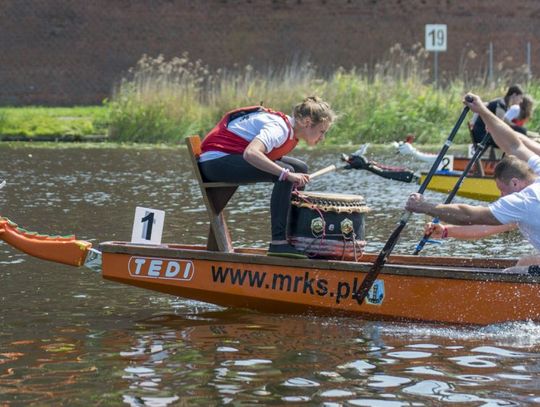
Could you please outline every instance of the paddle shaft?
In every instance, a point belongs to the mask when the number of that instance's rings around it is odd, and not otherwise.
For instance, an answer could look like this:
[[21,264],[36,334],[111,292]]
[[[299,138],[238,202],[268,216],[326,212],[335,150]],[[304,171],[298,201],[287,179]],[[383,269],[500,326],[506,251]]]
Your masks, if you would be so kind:
[[[491,139],[490,133],[487,133],[478,145],[473,155],[464,169],[458,180],[454,186],[452,190],[446,199],[444,204],[448,204],[452,202],[453,198],[455,197],[463,182],[465,178],[468,174],[472,168],[479,160],[488,147],[488,144]],[[426,233],[418,244],[413,253],[413,255],[418,255],[425,245],[429,239],[432,233]],[[435,217],[431,223],[438,223],[439,219]]]
[[[400,220],[397,227],[391,235],[364,279],[359,289],[356,293],[356,300],[360,306],[368,293],[396,244],[402,231],[406,225],[412,213],[406,210]],[[425,179],[418,190],[418,194],[423,194],[447,151],[451,145],[453,140],[465,118],[469,110],[468,106],[465,106],[457,122],[449,135]]]

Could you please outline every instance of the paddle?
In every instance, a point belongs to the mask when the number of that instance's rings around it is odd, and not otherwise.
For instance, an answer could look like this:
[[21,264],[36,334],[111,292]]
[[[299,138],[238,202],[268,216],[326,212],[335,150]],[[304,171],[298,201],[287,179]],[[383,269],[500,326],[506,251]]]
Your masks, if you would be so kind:
[[[362,283],[356,294],[356,300],[360,306],[368,293],[396,244],[402,231],[406,225],[412,213],[406,210],[402,216],[397,227],[390,236]],[[444,144],[429,172],[418,190],[418,194],[423,194],[436,171],[439,165],[450,146],[456,134],[469,111],[469,107],[465,106],[458,120]]]
[[[449,204],[453,199],[457,193],[463,182],[465,178],[473,167],[481,157],[488,147],[491,137],[489,133],[487,133],[478,145],[473,155],[450,193],[443,204]],[[416,247],[412,255],[418,255],[428,241],[431,236],[432,232],[426,233]],[[439,218],[434,218],[431,223],[439,223]]]

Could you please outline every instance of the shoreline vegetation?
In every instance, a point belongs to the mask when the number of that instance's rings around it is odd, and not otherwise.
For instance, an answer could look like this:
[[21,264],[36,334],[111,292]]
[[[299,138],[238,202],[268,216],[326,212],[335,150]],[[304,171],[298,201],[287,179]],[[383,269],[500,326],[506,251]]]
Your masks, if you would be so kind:
[[[109,141],[119,143],[147,143],[182,144],[185,137],[195,134],[204,136],[225,112],[236,107],[262,104],[288,114],[296,103],[308,95],[316,94],[329,101],[339,117],[324,143],[327,146],[338,145],[383,144],[403,140],[407,134],[415,134],[417,144],[437,144],[444,140],[454,125],[463,107],[461,100],[466,91],[471,90],[481,95],[486,101],[504,94],[508,85],[515,82],[521,83],[535,100],[540,100],[540,81],[528,80],[522,69],[507,69],[500,63],[493,83],[488,86],[485,75],[469,75],[464,71],[453,79],[442,77],[438,88],[433,86],[429,65],[429,55],[419,44],[407,52],[398,44],[391,48],[385,62],[377,64],[371,68],[337,69],[324,75],[310,62],[300,62],[281,69],[268,68],[266,72],[257,71],[250,66],[229,70],[211,70],[200,61],[192,61],[187,54],[167,60],[162,56],[154,57],[144,56],[112,90],[111,97],[99,106],[53,107],[0,107],[0,141]],[[455,140],[455,144],[466,144],[470,142],[467,126],[463,124]],[[533,115],[528,128],[538,132],[540,120]]]

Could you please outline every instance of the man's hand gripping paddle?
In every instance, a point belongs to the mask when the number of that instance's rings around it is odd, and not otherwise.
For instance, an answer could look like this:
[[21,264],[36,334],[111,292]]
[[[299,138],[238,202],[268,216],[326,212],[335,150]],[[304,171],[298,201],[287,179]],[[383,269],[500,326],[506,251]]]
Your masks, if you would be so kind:
[[[356,296],[357,303],[361,305],[391,253],[397,242],[402,231],[406,225],[412,213],[407,211],[403,213],[398,225],[391,235],[366,276],[357,292],[352,294]],[[418,194],[423,194],[447,151],[451,145],[453,140],[466,116],[469,110],[469,106],[465,106],[458,120],[444,144],[425,179],[418,190]]]
[[[480,159],[486,150],[492,137],[487,133],[482,140],[477,146],[474,154],[463,171],[444,203],[445,204],[451,203],[453,199],[456,195],[464,180],[472,168]],[[432,232],[425,234],[414,250],[413,255],[418,255],[425,245],[425,244],[429,242]],[[434,218],[431,223],[439,223],[439,218]]]

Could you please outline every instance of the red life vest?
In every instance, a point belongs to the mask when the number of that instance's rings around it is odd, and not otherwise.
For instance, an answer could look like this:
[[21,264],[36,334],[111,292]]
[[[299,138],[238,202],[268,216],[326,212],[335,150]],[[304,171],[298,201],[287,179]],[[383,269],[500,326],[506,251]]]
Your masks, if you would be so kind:
[[524,126],[524,124],[529,120],[527,119],[518,119],[516,118],[512,120],[512,123],[516,124],[518,126]]
[[230,131],[227,128],[230,122],[251,113],[258,112],[264,112],[276,115],[282,118],[285,122],[288,128],[288,133],[287,140],[280,146],[265,154],[270,160],[274,161],[279,159],[294,149],[298,141],[293,135],[292,126],[286,115],[280,112],[276,111],[260,106],[253,106],[236,109],[225,114],[215,127],[206,135],[201,145],[201,150],[203,153],[207,151],[219,151],[231,154],[242,154],[250,142]]

